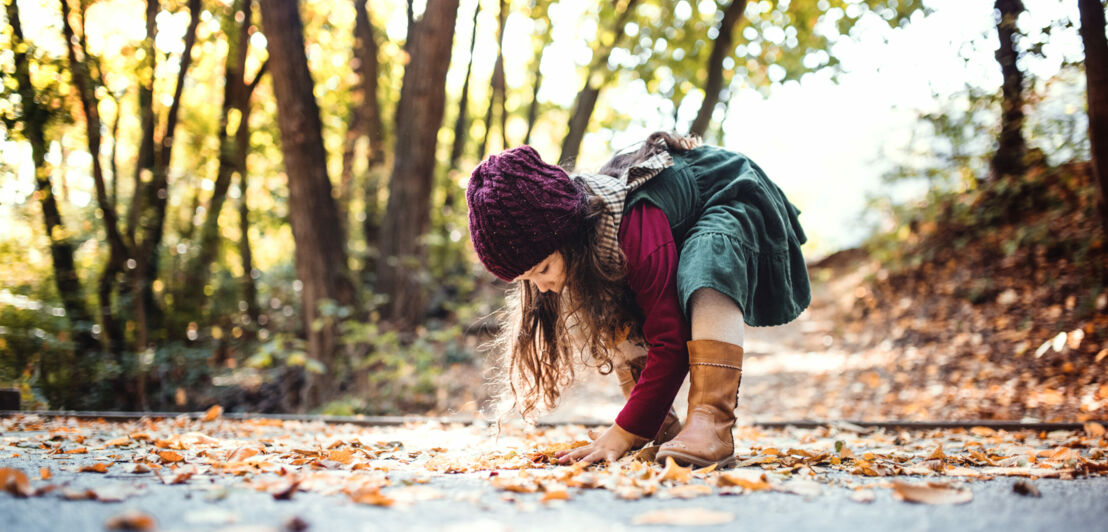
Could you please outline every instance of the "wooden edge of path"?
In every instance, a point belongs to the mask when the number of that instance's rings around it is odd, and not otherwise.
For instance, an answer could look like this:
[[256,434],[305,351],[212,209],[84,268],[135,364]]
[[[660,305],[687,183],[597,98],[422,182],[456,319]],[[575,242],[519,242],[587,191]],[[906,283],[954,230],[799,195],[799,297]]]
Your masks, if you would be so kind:
[[[1083,430],[1085,422],[1053,422],[985,420],[921,421],[886,420],[876,421],[848,420],[815,420],[761,421],[755,420],[741,425],[765,428],[793,428],[808,429],[824,427],[831,427],[852,432],[865,433],[883,429],[927,430],[983,427],[995,430],[1016,431],[1074,431]],[[410,423],[433,422],[468,425],[477,422],[495,423],[495,420],[466,416],[337,416],[302,414],[265,414],[232,412],[222,414],[222,419],[239,420],[264,419],[335,424],[348,424],[364,426],[398,426]],[[205,412],[52,411],[0,410],[0,417],[22,416],[65,417],[88,420],[125,421],[147,418],[154,420],[184,417],[191,419],[203,419]],[[556,421],[541,421],[536,424],[542,427],[570,425],[607,426],[609,422],[593,419],[571,419]],[[1107,426],[1108,421],[1091,421]]]

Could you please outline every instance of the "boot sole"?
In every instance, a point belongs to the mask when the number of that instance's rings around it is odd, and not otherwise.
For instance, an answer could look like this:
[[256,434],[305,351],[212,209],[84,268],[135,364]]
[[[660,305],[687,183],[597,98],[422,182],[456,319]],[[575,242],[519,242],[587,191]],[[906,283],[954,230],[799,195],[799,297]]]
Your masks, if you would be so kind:
[[656,458],[657,463],[664,464],[667,457],[673,458],[675,462],[682,466],[694,465],[698,467],[707,467],[714,464],[720,469],[731,467],[736,463],[736,459],[733,454],[721,460],[713,460],[701,458],[696,456],[677,451],[668,450],[659,452]]

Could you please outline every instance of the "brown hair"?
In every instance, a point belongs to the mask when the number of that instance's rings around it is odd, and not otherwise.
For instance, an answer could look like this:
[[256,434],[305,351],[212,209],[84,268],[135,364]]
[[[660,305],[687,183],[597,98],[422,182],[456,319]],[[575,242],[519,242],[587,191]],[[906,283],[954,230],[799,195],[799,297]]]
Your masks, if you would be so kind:
[[[578,353],[583,363],[597,367],[603,375],[613,370],[613,350],[624,337],[634,340],[642,338],[641,328],[643,317],[631,291],[624,281],[625,259],[620,252],[617,265],[609,262],[599,253],[597,229],[605,205],[599,197],[588,194],[585,229],[560,249],[564,259],[566,280],[562,293],[543,293],[530,281],[518,281],[507,294],[507,325],[501,329],[496,342],[502,357],[500,367],[503,374],[505,404],[512,404],[526,419],[540,406],[549,409],[555,406],[562,390],[574,379],[574,355]],[[598,171],[617,178],[629,167],[645,160],[664,150],[682,152],[700,145],[697,139],[664,132],[656,132],[648,137],[639,148],[618,153]],[[574,181],[584,188],[578,177]]]

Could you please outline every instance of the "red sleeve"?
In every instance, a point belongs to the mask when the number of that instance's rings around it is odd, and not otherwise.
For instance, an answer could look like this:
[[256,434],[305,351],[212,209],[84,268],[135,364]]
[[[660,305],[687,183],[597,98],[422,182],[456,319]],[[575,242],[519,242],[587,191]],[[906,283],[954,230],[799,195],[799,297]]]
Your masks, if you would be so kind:
[[616,419],[616,424],[627,431],[646,438],[653,438],[659,429],[688,371],[688,356],[686,343],[690,338],[689,324],[681,312],[677,296],[676,281],[678,253],[666,215],[656,206],[640,203],[623,217],[619,235],[620,244],[627,259],[627,279],[645,318],[643,325],[644,339],[649,346],[645,367],[626,404]]

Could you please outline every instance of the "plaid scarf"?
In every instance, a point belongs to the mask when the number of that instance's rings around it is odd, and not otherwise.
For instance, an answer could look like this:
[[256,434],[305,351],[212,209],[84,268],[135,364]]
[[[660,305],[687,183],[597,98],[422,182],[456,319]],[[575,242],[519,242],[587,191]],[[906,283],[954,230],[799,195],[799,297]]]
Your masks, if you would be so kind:
[[601,255],[611,264],[619,264],[620,250],[618,234],[626,199],[629,194],[673,164],[672,158],[668,152],[663,150],[642,162],[628,167],[618,179],[607,175],[581,173],[576,176],[589,188],[590,192],[603,200],[605,211],[598,223],[597,236]]

